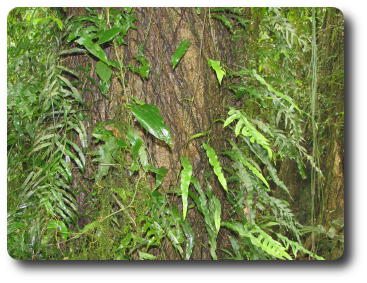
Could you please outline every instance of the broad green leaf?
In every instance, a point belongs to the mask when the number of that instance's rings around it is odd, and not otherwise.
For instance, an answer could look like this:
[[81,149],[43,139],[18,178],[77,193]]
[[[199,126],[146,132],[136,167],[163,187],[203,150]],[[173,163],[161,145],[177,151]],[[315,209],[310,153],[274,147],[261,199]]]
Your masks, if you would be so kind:
[[108,59],[106,54],[102,48],[97,44],[93,42],[91,38],[83,36],[76,40],[76,42],[83,46],[93,55],[102,61],[108,64]]
[[230,113],[232,112],[227,113],[230,115],[225,121],[223,127],[224,128],[228,126],[230,124],[235,120],[240,118],[240,115],[238,113],[231,115]]
[[207,157],[208,155],[209,162],[213,168],[214,172],[225,191],[228,191],[228,187],[227,184],[226,179],[222,171],[222,168],[219,162],[218,157],[216,153],[213,148],[208,145],[204,143],[203,146],[206,151]]
[[181,163],[183,168],[181,172],[181,187],[180,185],[182,195],[183,213],[183,219],[185,219],[187,213],[188,197],[188,189],[191,181],[192,173],[192,166],[188,158],[186,157],[181,157]]
[[173,69],[175,69],[179,62],[186,52],[190,46],[191,44],[191,42],[187,40],[182,40],[177,48],[175,52],[172,56],[172,65]]
[[139,258],[142,260],[155,260],[156,258],[157,257],[151,254],[139,251],[138,250]]
[[97,35],[97,36],[99,39],[97,43],[98,44],[102,44],[111,40],[116,37],[121,30],[121,28],[119,27],[115,27],[113,28],[99,32]]
[[104,63],[102,61],[98,61],[96,64],[96,72],[99,77],[102,81],[106,82],[110,80],[112,74],[112,70]]
[[109,169],[114,160],[113,156],[117,150],[127,146],[127,144],[122,140],[114,136],[113,131],[108,130],[106,128],[108,126],[97,126],[94,130],[92,134],[97,139],[105,142],[105,144],[99,146],[98,150],[91,153],[98,156],[93,160],[99,162],[98,171],[96,176],[96,180],[99,181],[108,174]]
[[221,67],[221,63],[220,61],[216,61],[214,60],[208,59],[208,64],[216,73],[216,74],[219,84],[221,84],[222,80],[226,73],[224,69]]
[[135,105],[131,106],[131,110],[133,114],[142,127],[154,136],[159,139],[165,142],[170,146],[174,145],[173,144],[173,140],[169,128],[166,126],[157,106],[148,104],[142,105]]

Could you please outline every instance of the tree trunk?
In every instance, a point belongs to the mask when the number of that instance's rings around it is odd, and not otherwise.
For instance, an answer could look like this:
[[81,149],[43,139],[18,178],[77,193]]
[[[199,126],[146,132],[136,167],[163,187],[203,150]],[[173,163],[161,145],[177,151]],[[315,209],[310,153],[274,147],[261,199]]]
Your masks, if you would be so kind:
[[[192,163],[194,175],[202,182],[204,173],[210,169],[205,153],[201,146],[202,140],[187,141],[194,134],[210,130],[211,144],[214,148],[220,149],[223,145],[221,125],[213,123],[216,118],[220,118],[224,111],[223,102],[224,94],[216,78],[214,71],[209,68],[207,59],[222,60],[227,63],[232,61],[231,47],[228,43],[230,39],[227,30],[219,23],[209,19],[209,9],[201,9],[200,14],[193,8],[136,8],[137,22],[137,30],[130,30],[126,38],[127,45],[119,47],[126,66],[134,62],[134,57],[138,55],[139,48],[143,50],[144,55],[148,60],[151,67],[149,77],[145,80],[137,74],[130,71],[126,73],[125,82],[126,86],[124,90],[114,77],[110,93],[111,101],[105,99],[96,92],[88,92],[85,97],[87,104],[91,105],[90,122],[86,125],[90,132],[97,121],[105,121],[114,117],[116,113],[125,111],[122,104],[126,102],[125,98],[129,96],[136,98],[146,103],[156,105],[172,133],[174,142],[172,148],[148,134],[142,130],[151,161],[155,167],[167,167],[169,171],[162,184],[160,190],[166,191],[179,186],[179,174],[181,169],[180,156],[187,156]],[[205,225],[199,212],[189,211],[188,216],[196,236],[196,243],[191,259],[211,259],[207,246]],[[171,57],[182,40],[190,41],[191,45],[175,69],[171,66]],[[92,63],[91,77],[97,78],[93,70],[95,62],[83,56],[76,56],[69,62],[69,66],[85,66]],[[80,15],[84,11],[75,7],[68,10],[69,15]],[[218,183],[214,190],[220,199],[224,198],[223,192]],[[167,246],[166,254],[172,259],[178,256],[175,252]],[[112,45],[105,50],[109,57],[113,59],[115,53]],[[82,200],[89,190],[85,190],[79,194],[81,208],[83,205]],[[171,201],[180,206],[180,198],[172,198]],[[87,172],[87,177],[93,173]],[[134,126],[139,127],[138,122]]]
[[[320,221],[327,231],[334,228],[337,235],[344,235],[344,146],[343,142],[344,116],[344,85],[339,83],[344,77],[344,33],[338,30],[343,27],[344,19],[342,13],[333,9],[329,9],[326,15],[325,23],[323,28],[324,32],[320,32],[319,39],[322,50],[320,57],[324,59],[320,67],[320,73],[325,77],[331,78],[328,80],[322,80],[319,89],[321,96],[330,97],[330,101],[326,106],[324,111],[319,111],[324,114],[320,117],[320,121],[327,121],[325,127],[323,136],[328,137],[331,142],[328,142],[321,157],[325,180],[321,189],[322,193],[320,200],[319,217]],[[336,259],[343,255],[344,243],[333,241],[334,245],[329,248],[329,253],[327,258]]]
[[[138,8],[137,12],[138,18],[137,30],[130,33],[128,39],[129,45],[126,55],[128,62],[136,55],[139,45],[143,44],[144,52],[151,65],[151,74],[148,80],[142,79],[139,75],[129,72],[127,82],[129,95],[137,98],[147,103],[157,105],[172,133],[174,141],[172,149],[147,134],[146,138],[147,146],[153,162],[155,166],[170,168],[162,186],[164,190],[179,186],[180,157],[185,156],[189,158],[193,166],[193,173],[201,181],[204,173],[210,168],[201,145],[202,140],[194,140],[188,143],[188,139],[193,135],[200,132],[211,130],[212,143],[217,147],[221,146],[218,139],[221,135],[221,127],[212,123],[215,119],[220,117],[223,112],[223,95],[214,73],[208,68],[207,59],[222,60],[221,55],[230,53],[229,46],[219,46],[220,43],[228,42],[228,38],[223,38],[228,35],[221,25],[209,21],[207,8],[198,15],[193,8]],[[190,212],[189,217],[196,233],[197,241],[192,258],[199,259],[210,259],[208,249],[204,249],[199,243],[206,245],[206,234],[202,217],[198,212]],[[171,57],[182,40],[189,40],[192,44],[174,71],[171,64]],[[223,198],[223,194],[218,185],[216,191],[218,197]]]

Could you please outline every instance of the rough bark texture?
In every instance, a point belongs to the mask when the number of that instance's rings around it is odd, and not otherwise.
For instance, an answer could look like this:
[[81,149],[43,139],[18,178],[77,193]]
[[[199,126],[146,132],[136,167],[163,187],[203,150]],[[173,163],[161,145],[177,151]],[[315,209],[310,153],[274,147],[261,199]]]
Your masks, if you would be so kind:
[[[322,49],[321,57],[325,58],[320,69],[322,76],[330,78],[330,80],[322,80],[319,90],[321,96],[330,97],[330,101],[327,105],[328,109],[321,114],[320,119],[327,120],[326,127],[324,135],[329,137],[331,142],[327,143],[321,158],[326,180],[322,190],[322,203],[320,207],[320,221],[326,228],[335,227],[335,220],[344,222],[344,147],[343,140],[344,116],[340,116],[344,111],[344,85],[339,83],[344,77],[344,33],[339,30],[344,25],[344,19],[342,13],[331,8],[326,15],[324,27],[324,32],[320,33],[319,42]],[[338,243],[332,247],[329,256],[330,259],[335,259],[339,257],[343,254],[344,244]],[[335,231],[343,235],[343,230]]]
[[[137,11],[138,19],[137,30],[131,32],[128,40],[129,44],[125,58],[129,63],[137,54],[138,46],[143,44],[144,53],[151,65],[151,73],[148,80],[142,79],[139,75],[129,72],[127,82],[128,94],[150,104],[158,106],[167,124],[172,131],[174,142],[172,149],[150,136],[146,135],[147,144],[151,158],[155,166],[169,168],[169,172],[166,177],[162,186],[164,190],[179,186],[180,156],[188,156],[193,166],[193,171],[196,177],[202,180],[204,172],[210,168],[201,145],[202,140],[194,140],[187,144],[188,139],[193,135],[200,132],[211,130],[212,143],[218,147],[222,146],[218,142],[221,135],[221,126],[211,124],[215,119],[220,117],[224,110],[222,106],[223,94],[219,86],[214,73],[208,67],[207,58],[218,60],[229,60],[219,56],[231,53],[229,47],[219,45],[229,41],[225,36],[229,34],[221,26],[208,21],[208,10],[203,10],[199,16],[193,8],[141,8]],[[197,242],[206,244],[204,223],[198,212],[190,212],[189,216],[197,236]],[[189,40],[192,44],[174,71],[171,64],[171,57],[182,40]],[[198,244],[194,250],[193,259],[209,259],[208,249],[204,249]],[[218,187],[216,192],[219,197],[223,197],[222,192]]]
[[[142,130],[151,161],[155,167],[167,167],[169,171],[162,184],[161,190],[167,190],[179,187],[180,157],[185,156],[189,158],[193,166],[194,175],[203,182],[203,174],[210,169],[205,153],[201,146],[202,140],[194,140],[188,143],[188,139],[193,135],[200,132],[211,130],[211,145],[217,149],[221,149],[222,125],[212,123],[215,119],[221,117],[224,112],[223,102],[224,96],[216,78],[214,71],[210,69],[207,62],[208,58],[229,63],[232,57],[229,41],[229,33],[221,24],[209,19],[208,9],[202,9],[199,15],[194,8],[136,8],[137,19],[137,30],[130,30],[126,40],[129,45],[120,47],[119,51],[123,56],[125,65],[136,64],[134,57],[138,52],[138,48],[142,48],[144,55],[148,60],[151,67],[148,79],[144,79],[129,70],[126,74],[126,84],[125,93],[116,78],[113,79],[110,93],[111,101],[106,101],[98,92],[88,91],[84,94],[87,104],[91,106],[90,120],[86,126],[91,132],[96,121],[105,121],[124,111],[125,98],[129,96],[139,99],[146,103],[158,106],[163,117],[172,132],[174,143],[172,148]],[[192,255],[192,259],[210,259],[207,244],[205,225],[199,212],[189,211],[188,215],[196,235],[196,244]],[[192,44],[174,71],[171,64],[171,57],[182,40],[189,40]],[[95,78],[94,63],[88,56],[75,56],[68,61],[69,66],[91,66],[90,76]],[[78,195],[79,205],[82,213],[84,204],[83,200],[89,190],[85,188]],[[68,10],[69,15],[79,15],[83,13],[83,9],[73,8]],[[177,254],[167,245],[166,255],[172,259],[176,258]],[[214,189],[219,198],[224,199],[223,191],[218,184]],[[115,49],[111,46],[105,51],[110,58],[114,58]],[[179,198],[172,198],[172,202],[180,205]],[[76,178],[76,184],[86,181]],[[85,85],[84,87],[93,89],[92,85]],[[86,172],[86,176],[91,176],[92,172]],[[84,219],[82,225],[89,221]]]

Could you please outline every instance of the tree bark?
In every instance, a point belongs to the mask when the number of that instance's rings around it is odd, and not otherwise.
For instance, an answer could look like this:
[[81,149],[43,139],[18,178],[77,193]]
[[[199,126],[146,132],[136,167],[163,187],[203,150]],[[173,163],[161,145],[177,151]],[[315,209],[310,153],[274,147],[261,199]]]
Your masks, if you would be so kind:
[[[125,98],[129,96],[136,98],[146,103],[156,105],[172,133],[174,142],[172,149],[141,129],[141,133],[144,137],[150,159],[155,167],[167,167],[169,171],[162,184],[160,190],[166,191],[179,187],[179,174],[181,169],[180,156],[187,156],[192,163],[194,175],[202,182],[204,173],[210,169],[205,153],[201,146],[202,140],[187,141],[194,134],[210,130],[211,144],[214,148],[221,149],[223,144],[221,125],[213,123],[216,118],[220,118],[224,111],[223,103],[224,93],[217,80],[214,71],[210,69],[207,62],[208,58],[225,62],[231,62],[232,58],[229,34],[225,28],[219,23],[209,19],[209,9],[202,9],[198,14],[194,8],[135,8],[136,14],[138,19],[136,23],[137,30],[130,30],[125,40],[129,44],[119,47],[118,52],[122,54],[125,65],[134,64],[134,56],[138,56],[138,48],[141,48],[151,67],[148,79],[143,79],[137,74],[130,71],[126,73],[125,81],[126,87],[123,89],[115,77],[113,79],[110,92],[111,101],[106,100],[97,92],[90,91],[85,94],[86,101],[91,107],[90,121],[86,124],[90,135],[94,125],[98,121],[105,121],[124,111]],[[205,224],[201,215],[193,210],[189,210],[188,216],[196,236],[196,244],[192,255],[192,259],[210,259],[206,236]],[[171,64],[171,57],[182,40],[189,40],[191,45],[174,71]],[[69,66],[86,66],[91,64],[92,68],[90,75],[95,78],[94,63],[87,56],[76,56],[68,61]],[[220,199],[224,198],[223,192],[218,183],[213,189]],[[67,11],[69,15],[81,15],[82,9],[72,8]],[[177,257],[176,253],[167,247],[166,253],[171,260]],[[115,53],[112,45],[105,50],[109,57],[113,58]],[[82,199],[89,191],[85,190],[79,194],[80,206],[84,206]],[[172,197],[171,201],[177,205],[181,203],[179,198]],[[86,176],[93,175],[91,170]],[[139,127],[138,122],[134,126]]]
[[[201,146],[202,140],[194,140],[188,143],[188,139],[193,135],[200,132],[211,130],[212,143],[220,149],[221,126],[212,123],[215,119],[220,117],[224,110],[222,105],[224,96],[213,71],[209,69],[207,62],[208,58],[217,60],[226,59],[220,56],[226,55],[230,56],[230,45],[222,46],[222,42],[228,42],[228,34],[221,25],[209,20],[208,9],[203,9],[199,15],[191,8],[136,8],[138,19],[137,30],[132,32],[128,38],[129,45],[126,51],[126,58],[128,63],[135,56],[139,45],[143,44],[144,52],[151,65],[151,74],[148,80],[142,79],[139,75],[129,72],[127,82],[128,94],[150,104],[157,105],[172,132],[174,143],[172,148],[148,135],[145,137],[151,158],[155,166],[159,167],[163,166],[170,169],[162,185],[164,191],[179,186],[180,157],[185,156],[189,158],[193,166],[194,175],[201,181],[205,172],[209,170],[209,165],[204,151]],[[192,258],[199,259],[210,259],[208,249],[201,246],[206,243],[205,225],[199,213],[190,211],[189,217],[196,233],[197,243],[194,250]],[[171,63],[171,57],[182,40],[189,40],[191,45],[177,67],[173,70]],[[224,197],[218,185],[215,191],[220,198]],[[171,200],[179,203],[177,199]]]

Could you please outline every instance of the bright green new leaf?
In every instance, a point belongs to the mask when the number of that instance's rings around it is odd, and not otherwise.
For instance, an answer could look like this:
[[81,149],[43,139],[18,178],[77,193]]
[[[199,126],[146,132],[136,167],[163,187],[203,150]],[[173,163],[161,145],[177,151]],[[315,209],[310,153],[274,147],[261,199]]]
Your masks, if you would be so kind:
[[208,145],[204,143],[203,146],[206,151],[207,157],[208,155],[209,162],[213,168],[214,172],[216,175],[220,183],[226,192],[227,190],[228,192],[228,188],[226,180],[224,175],[222,171],[222,168],[219,162],[218,157],[216,153],[213,148]]
[[96,64],[96,72],[99,77],[102,81],[106,82],[110,80],[112,74],[112,70],[104,63],[102,61],[98,61]]
[[131,110],[133,114],[142,127],[154,136],[159,139],[165,142],[170,146],[174,145],[173,144],[173,140],[169,128],[166,126],[157,106],[148,104],[142,105],[135,105],[131,106]]
[[182,195],[183,213],[183,219],[185,219],[187,213],[188,197],[188,189],[191,181],[192,173],[192,166],[188,158],[186,157],[181,157],[181,162],[183,169],[181,172],[181,191]]
[[222,66],[221,68],[221,63],[220,61],[216,61],[214,60],[208,59],[208,64],[216,73],[216,74],[219,84],[221,84],[222,80],[226,73]]
[[177,48],[175,52],[172,56],[172,61],[171,59],[173,69],[175,69],[179,62],[186,52],[190,46],[191,44],[191,42],[187,40],[182,40]]

